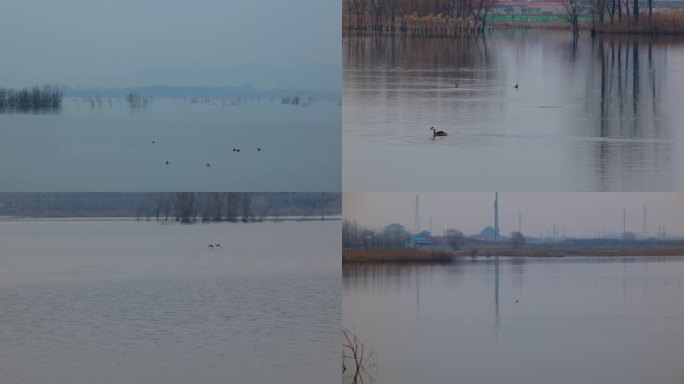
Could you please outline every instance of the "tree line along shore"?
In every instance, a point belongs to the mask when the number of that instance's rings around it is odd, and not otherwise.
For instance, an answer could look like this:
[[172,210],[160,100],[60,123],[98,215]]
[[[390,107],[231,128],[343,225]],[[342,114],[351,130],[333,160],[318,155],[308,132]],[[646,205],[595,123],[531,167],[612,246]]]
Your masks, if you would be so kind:
[[208,222],[248,222],[268,220],[282,220],[289,217],[293,217],[304,220],[315,217],[337,216],[341,215],[341,193],[260,193],[238,192],[208,192],[204,193],[186,192],[160,193],[87,193],[0,193],[0,216],[12,218],[66,218],[89,217],[131,217],[139,220],[176,221],[183,223]]
[[653,8],[653,0],[648,0],[646,7],[642,9],[638,0],[561,0],[563,12],[555,17],[549,22],[537,22],[534,16],[517,18],[514,22],[509,15],[494,12],[497,0],[343,0],[342,28],[345,35],[390,35],[436,37],[474,35],[482,34],[487,27],[560,28],[570,28],[576,33],[583,28],[593,33],[646,34],[684,34],[684,9],[675,9]]

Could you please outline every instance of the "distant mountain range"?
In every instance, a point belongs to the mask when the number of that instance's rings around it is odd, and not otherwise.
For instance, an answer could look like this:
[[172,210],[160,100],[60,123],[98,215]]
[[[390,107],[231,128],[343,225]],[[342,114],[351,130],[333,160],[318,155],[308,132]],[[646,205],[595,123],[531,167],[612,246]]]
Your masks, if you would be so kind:
[[341,100],[341,67],[334,65],[323,65],[289,66],[273,64],[271,65],[239,65],[216,67],[204,67],[195,65],[165,66],[112,76],[106,76],[89,79],[65,89],[67,97],[75,97],[90,96],[97,93],[101,96],[114,97],[121,96],[131,91],[138,92],[157,97],[276,97],[298,95],[302,97],[311,97]]
[[298,96],[302,98],[312,98],[326,100],[341,100],[340,92],[320,90],[290,88],[286,89],[258,89],[249,83],[239,86],[224,86],[220,87],[198,86],[178,86],[156,85],[132,87],[120,87],[115,88],[93,87],[64,88],[64,97],[92,97],[96,96],[105,97],[124,97],[131,92],[156,98],[277,98]]

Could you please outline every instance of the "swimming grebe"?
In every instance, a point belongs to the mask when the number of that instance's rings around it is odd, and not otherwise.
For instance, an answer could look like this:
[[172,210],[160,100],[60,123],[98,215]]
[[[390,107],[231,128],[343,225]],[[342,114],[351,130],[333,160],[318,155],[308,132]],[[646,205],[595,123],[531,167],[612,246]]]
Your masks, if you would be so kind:
[[429,128],[433,131],[433,137],[436,136],[447,136],[447,133],[443,131],[436,131],[434,127]]

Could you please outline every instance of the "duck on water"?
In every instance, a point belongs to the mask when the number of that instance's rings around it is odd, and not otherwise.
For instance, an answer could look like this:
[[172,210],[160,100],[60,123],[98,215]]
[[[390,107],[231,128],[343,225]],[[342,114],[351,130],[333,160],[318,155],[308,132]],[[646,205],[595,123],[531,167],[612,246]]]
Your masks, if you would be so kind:
[[433,131],[433,137],[438,136],[447,136],[447,133],[443,131],[440,130],[440,131],[435,130],[434,126],[429,129]]

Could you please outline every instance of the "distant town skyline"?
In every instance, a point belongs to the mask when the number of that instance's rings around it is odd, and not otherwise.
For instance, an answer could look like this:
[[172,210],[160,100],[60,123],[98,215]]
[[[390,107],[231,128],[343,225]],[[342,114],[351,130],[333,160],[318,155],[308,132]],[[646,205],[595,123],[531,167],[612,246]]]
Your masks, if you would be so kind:
[[[555,225],[557,236],[580,237],[596,237],[599,232],[608,235],[622,234],[623,230],[623,208],[626,214],[625,230],[643,236],[644,206],[647,206],[647,236],[658,237],[659,227],[664,226],[667,236],[681,236],[684,232],[684,193],[608,193],[604,192],[536,193],[505,192],[499,194],[499,225],[501,234],[507,236],[518,230],[519,224],[523,233],[530,237],[547,236]],[[420,215],[420,230],[430,230],[430,216],[432,216],[432,233],[439,234],[449,228],[455,228],[467,234],[476,234],[488,225],[494,227],[494,192],[477,193],[419,193]],[[398,223],[413,231],[415,216],[415,193],[343,193],[343,219],[355,220],[361,224],[375,228],[381,228],[389,224]]]

